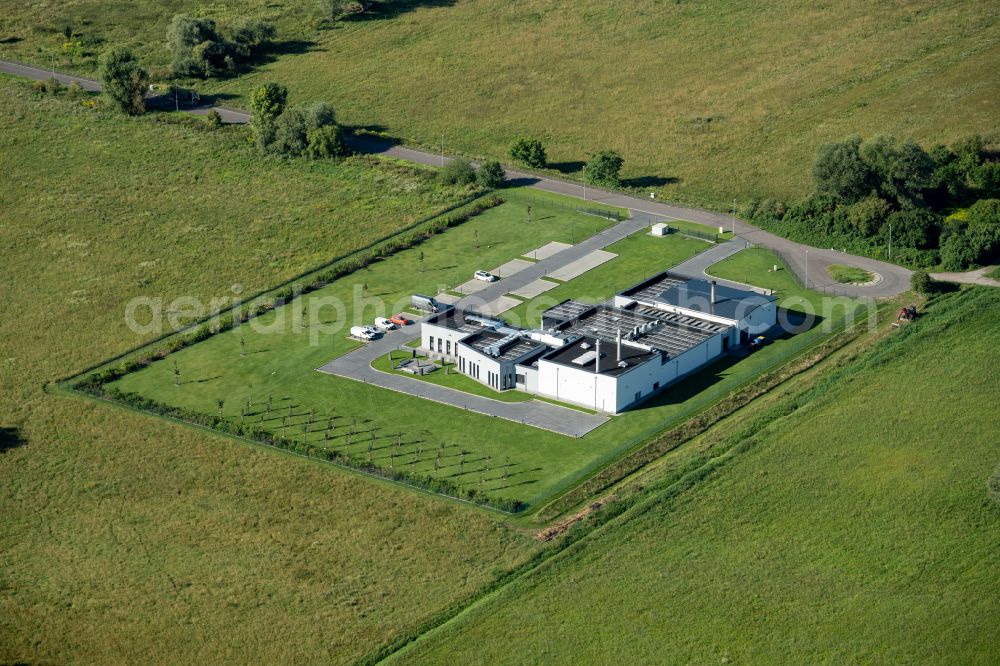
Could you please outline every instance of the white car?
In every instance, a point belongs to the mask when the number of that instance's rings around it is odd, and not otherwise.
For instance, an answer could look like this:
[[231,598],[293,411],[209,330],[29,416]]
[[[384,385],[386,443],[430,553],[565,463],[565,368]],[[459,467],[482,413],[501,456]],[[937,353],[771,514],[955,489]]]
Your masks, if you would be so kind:
[[355,326],[351,328],[350,333],[353,337],[364,340],[373,340],[378,337],[378,333],[374,328],[367,326]]
[[394,323],[387,318],[380,317],[375,319],[374,324],[376,329],[384,331],[389,331],[394,330],[398,327]]
[[474,274],[475,279],[487,282],[494,282],[498,280],[498,277],[486,271],[481,270],[477,270]]

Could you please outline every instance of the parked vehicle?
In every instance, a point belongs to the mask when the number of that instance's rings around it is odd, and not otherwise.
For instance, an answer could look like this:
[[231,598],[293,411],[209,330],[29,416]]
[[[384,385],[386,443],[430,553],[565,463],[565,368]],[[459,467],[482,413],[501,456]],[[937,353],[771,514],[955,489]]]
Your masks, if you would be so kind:
[[390,317],[390,321],[398,326],[405,326],[409,325],[414,322],[402,314],[396,314]]
[[750,351],[755,351],[761,348],[767,344],[767,340],[764,335],[759,335],[754,338],[750,341],[749,346]]
[[395,329],[398,327],[391,320],[383,317],[375,318],[374,324],[375,328],[382,331],[390,331]]
[[378,336],[378,332],[370,326],[355,326],[350,329],[350,335],[353,337],[364,340],[375,340]]
[[498,280],[498,277],[486,271],[481,270],[477,270],[474,274],[475,279],[487,282],[494,282]]

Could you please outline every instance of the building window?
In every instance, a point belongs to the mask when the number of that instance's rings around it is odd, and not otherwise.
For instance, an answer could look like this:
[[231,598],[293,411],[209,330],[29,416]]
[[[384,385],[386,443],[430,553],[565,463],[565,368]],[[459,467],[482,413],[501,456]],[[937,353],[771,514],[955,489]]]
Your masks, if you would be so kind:
[[442,339],[439,338],[437,344],[437,351],[440,353],[442,350],[443,345],[442,343]]
[[451,353],[451,342],[449,339],[446,343],[446,352],[449,356]]
[[432,352],[434,348],[434,336],[429,336],[429,343],[428,347]]
[[655,382],[653,385],[653,390],[655,391],[659,389],[660,388],[660,384],[659,382]]

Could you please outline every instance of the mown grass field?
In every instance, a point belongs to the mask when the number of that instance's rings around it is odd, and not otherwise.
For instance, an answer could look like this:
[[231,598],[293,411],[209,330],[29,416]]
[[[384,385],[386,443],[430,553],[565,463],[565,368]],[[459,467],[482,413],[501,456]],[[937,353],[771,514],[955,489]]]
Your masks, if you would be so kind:
[[431,183],[425,171],[365,159],[334,165],[255,161],[235,135],[207,135],[177,126],[105,117],[49,99],[37,100],[20,85],[0,78],[0,316],[0,608],[0,663],[130,663],[319,661],[348,664],[491,581],[496,573],[522,561],[536,546],[492,517],[400,488],[88,400],[44,392],[43,385],[139,343],[123,322],[124,303],[138,294],[206,297],[227,293],[233,283],[268,286],[366,242],[366,234],[392,230],[440,207],[456,195]]
[[820,7],[801,0],[762,4],[747,0],[668,4],[653,0],[611,5],[600,0],[567,2],[479,0],[398,3],[403,9],[375,18],[347,21],[330,30],[315,30],[313,0],[237,3],[225,0],[206,6],[192,0],[130,3],[127,11],[104,0],[85,0],[41,6],[1,0],[0,53],[28,54],[45,63],[63,41],[58,34],[69,17],[85,33],[131,44],[151,63],[162,65],[169,59],[161,44],[170,15],[184,10],[226,20],[245,14],[274,19],[284,39],[310,42],[239,78],[203,84],[203,88],[243,97],[252,87],[273,80],[288,84],[294,101],[322,99],[332,102],[345,122],[381,128],[415,142],[476,155],[504,156],[513,137],[524,134],[543,138],[555,166],[576,176],[590,152],[613,148],[625,156],[625,184],[676,198],[692,198],[728,210],[734,197],[771,196],[795,200],[810,188],[809,169],[818,145],[853,134],[889,133],[927,143],[952,141],[972,133],[995,134],[1000,80],[987,74],[1000,67],[1000,13],[995,3],[923,0],[878,5],[855,0]]
[[853,363],[814,374],[775,402],[784,417],[753,409],[729,419],[689,446],[703,451],[675,485],[662,485],[636,508],[398,655],[395,663],[778,663],[996,663],[995,626],[1000,609],[995,583],[1000,572],[1000,507],[987,496],[987,481],[1000,458],[991,409],[1000,386],[997,374],[1000,292],[979,288],[948,296],[903,331],[895,331]]

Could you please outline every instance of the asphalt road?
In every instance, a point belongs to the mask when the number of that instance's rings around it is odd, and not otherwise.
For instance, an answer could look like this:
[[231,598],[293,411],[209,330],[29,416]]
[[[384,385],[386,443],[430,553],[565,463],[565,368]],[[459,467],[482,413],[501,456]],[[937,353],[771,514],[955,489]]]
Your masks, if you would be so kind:
[[[551,177],[509,168],[506,173],[509,179],[534,188],[629,209],[634,213],[644,213],[647,220],[652,218],[689,220],[716,229],[720,227],[734,229],[738,239],[779,252],[792,270],[812,287],[835,287],[838,294],[865,297],[889,297],[908,290],[911,271],[896,265],[829,249],[815,248],[775,235],[729,215],[693,208],[683,207],[588,186]],[[387,139],[366,135],[349,137],[347,143],[356,151],[381,154],[416,163],[439,166],[450,159],[443,155],[406,147]],[[91,79],[68,75],[42,68],[0,60],[0,72],[42,81],[52,76],[64,84],[75,81],[88,91],[100,91],[99,83]],[[873,285],[844,285],[833,282],[826,271],[831,264],[843,264],[858,267],[875,273],[880,279]],[[194,114],[204,115],[214,108],[221,116],[224,122],[236,124],[249,122],[249,114],[239,110],[206,104],[183,109]]]

